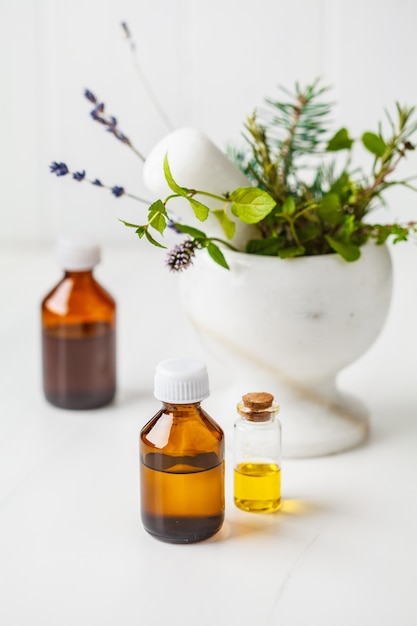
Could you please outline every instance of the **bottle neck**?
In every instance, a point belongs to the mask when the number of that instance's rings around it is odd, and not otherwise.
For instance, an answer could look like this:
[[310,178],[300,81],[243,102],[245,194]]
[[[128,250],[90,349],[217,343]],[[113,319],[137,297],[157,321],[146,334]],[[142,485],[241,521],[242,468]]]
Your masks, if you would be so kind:
[[162,405],[163,409],[169,412],[173,411],[177,411],[179,410],[183,411],[199,409],[201,404],[201,402],[190,403],[184,404],[164,402],[163,400]]
[[74,280],[81,281],[87,281],[92,279],[93,277],[93,272],[92,268],[87,270],[76,271],[72,270],[65,270],[64,273],[64,278],[70,278]]
[[252,408],[247,406],[243,403],[238,403],[237,408],[238,414],[245,420],[249,422],[267,422],[273,420],[279,412],[280,408],[278,404],[273,403],[269,406],[259,409]]

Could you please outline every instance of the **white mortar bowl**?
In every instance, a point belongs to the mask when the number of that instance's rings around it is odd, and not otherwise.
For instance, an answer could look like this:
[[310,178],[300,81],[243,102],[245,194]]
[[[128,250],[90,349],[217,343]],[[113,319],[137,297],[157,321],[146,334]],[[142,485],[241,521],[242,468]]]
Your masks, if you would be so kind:
[[374,342],[382,329],[388,312],[392,289],[392,267],[388,247],[369,244],[362,248],[361,259],[349,264],[335,254],[289,259],[225,252],[231,271],[218,267],[206,254],[200,253],[193,266],[185,271],[181,278],[182,305],[209,351],[235,373],[235,396],[252,391],[268,391],[273,394],[280,405],[283,430],[283,451],[285,457],[304,457],[331,454],[354,447],[366,439],[369,427],[368,413],[365,407],[354,398],[340,392],[336,385],[337,374],[364,354]]

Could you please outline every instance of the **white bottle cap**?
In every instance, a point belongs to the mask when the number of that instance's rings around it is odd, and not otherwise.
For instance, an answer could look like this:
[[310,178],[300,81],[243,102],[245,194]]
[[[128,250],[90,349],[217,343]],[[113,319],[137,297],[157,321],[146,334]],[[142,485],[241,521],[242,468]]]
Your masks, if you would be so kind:
[[100,248],[98,244],[90,239],[72,238],[60,238],[57,243],[56,250],[56,255],[58,263],[63,269],[71,271],[83,271],[91,269],[100,262]]
[[204,363],[194,358],[172,358],[161,362],[157,365],[154,380],[154,396],[161,401],[176,404],[186,404],[198,402],[209,396],[209,385],[207,369]]

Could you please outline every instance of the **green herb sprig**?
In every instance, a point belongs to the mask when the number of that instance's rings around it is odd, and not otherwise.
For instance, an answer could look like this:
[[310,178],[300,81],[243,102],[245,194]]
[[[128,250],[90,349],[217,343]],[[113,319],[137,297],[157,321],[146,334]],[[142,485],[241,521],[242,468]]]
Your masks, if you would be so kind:
[[[159,199],[152,203],[148,210],[148,220],[146,224],[141,225],[129,223],[121,220],[126,226],[133,228],[140,239],[145,236],[148,241],[155,246],[165,248],[163,244],[156,240],[149,229],[153,229],[162,235],[171,221],[166,207],[168,202],[174,198],[182,197],[188,201],[195,216],[199,221],[204,222],[211,212],[215,215],[222,227],[226,240],[207,236],[203,231],[179,222],[174,221],[172,225],[175,229],[191,237],[195,248],[206,249],[215,262],[227,269],[229,268],[223,253],[217,244],[222,244],[232,250],[237,250],[230,242],[235,233],[235,223],[228,215],[226,208],[230,207],[231,213],[242,222],[249,224],[255,224],[264,219],[275,207],[275,202],[269,194],[261,189],[252,187],[236,189],[229,194],[219,195],[200,190],[190,189],[180,186],[173,178],[166,155],[164,161],[164,173],[168,184],[173,193],[163,200]],[[214,199],[223,203],[223,208],[212,210],[194,197],[197,195]]]
[[[230,242],[235,234],[235,222],[229,216],[227,208],[237,220],[257,226],[260,237],[247,241],[246,253],[286,258],[336,253],[351,263],[360,257],[360,248],[370,239],[382,245],[390,236],[395,243],[407,240],[409,235],[416,230],[416,222],[387,224],[371,223],[366,217],[376,206],[384,202],[383,195],[388,188],[399,185],[417,191],[411,183],[412,178],[393,180],[391,176],[408,153],[415,149],[412,139],[417,131],[415,108],[396,104],[395,117],[386,112],[389,128],[388,134],[383,133],[380,123],[377,132],[365,131],[358,140],[353,138],[344,126],[330,136],[332,104],[321,100],[328,89],[315,82],[303,89],[297,83],[293,94],[282,88],[287,100],[267,100],[262,112],[254,112],[246,119],[244,137],[246,148],[242,150],[230,149],[229,154],[254,186],[236,189],[223,196],[180,186],[173,177],[166,157],[164,164],[164,174],[172,193],[164,200],[158,200],[149,207],[148,221],[145,225],[126,224],[136,229],[139,238],[145,236],[152,244],[163,247],[150,232],[152,228],[162,235],[170,220],[167,205],[172,198],[181,197],[188,201],[197,219],[203,223],[211,212],[219,221],[225,235],[225,240],[209,237],[201,230],[176,222],[174,227],[191,238],[193,249],[206,248],[214,260],[224,267],[229,267],[218,244],[234,249]],[[359,143],[374,159],[368,176],[359,168],[352,166],[354,145]],[[224,203],[222,209],[212,210],[197,198],[211,197]],[[340,158],[336,153],[344,156],[343,166],[338,165]]]

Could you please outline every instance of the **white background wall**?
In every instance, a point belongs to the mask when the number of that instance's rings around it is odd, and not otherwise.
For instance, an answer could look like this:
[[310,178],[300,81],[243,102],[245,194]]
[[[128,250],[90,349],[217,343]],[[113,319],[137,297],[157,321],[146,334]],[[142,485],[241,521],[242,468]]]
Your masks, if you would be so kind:
[[[65,161],[72,169],[86,169],[88,174],[112,185],[117,184],[139,195],[150,197],[141,180],[141,160],[89,118],[90,105],[82,95],[87,86],[105,102],[109,112],[117,115],[122,129],[146,155],[167,129],[138,77],[120,23],[126,19],[135,38],[141,67],[174,126],[193,125],[205,131],[220,147],[239,138],[245,116],[267,96],[276,96],[278,83],[291,87],[297,79],[303,84],[321,76],[324,82],[334,86],[332,96],[337,102],[335,125],[346,124],[354,135],[375,128],[386,107],[392,109],[394,101],[417,104],[416,43],[417,3],[413,0],[255,0],[116,0],[0,0],[0,150],[1,220],[0,239],[4,242],[50,242],[59,232],[81,227],[104,240],[130,241],[134,235],[117,221],[117,217],[140,221],[146,207],[130,199],[114,199],[108,191],[49,175],[49,165],[52,160]],[[417,215],[417,194],[396,188],[388,197],[390,209],[379,219],[409,218]],[[409,157],[404,173],[417,171],[417,153]]]

